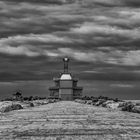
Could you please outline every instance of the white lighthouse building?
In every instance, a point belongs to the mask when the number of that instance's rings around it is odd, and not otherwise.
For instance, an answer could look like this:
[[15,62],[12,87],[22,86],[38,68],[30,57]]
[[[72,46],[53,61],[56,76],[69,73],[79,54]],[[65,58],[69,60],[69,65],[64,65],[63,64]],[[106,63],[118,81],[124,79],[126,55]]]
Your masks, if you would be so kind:
[[49,88],[50,92],[50,98],[60,98],[62,100],[73,100],[79,98],[81,98],[82,94],[83,87],[82,89],[82,87],[78,87],[77,84],[78,80],[74,78],[73,77],[69,71],[68,70],[68,66],[69,58],[63,58],[64,65],[64,69],[63,73],[61,73],[59,78],[54,78],[55,85],[54,86]]

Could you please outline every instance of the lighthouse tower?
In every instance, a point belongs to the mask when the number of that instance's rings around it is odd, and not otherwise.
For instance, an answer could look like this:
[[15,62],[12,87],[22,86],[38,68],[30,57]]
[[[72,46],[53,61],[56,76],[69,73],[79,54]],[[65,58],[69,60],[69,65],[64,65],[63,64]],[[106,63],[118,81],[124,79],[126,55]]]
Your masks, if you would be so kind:
[[60,98],[62,100],[73,100],[79,98],[81,98],[82,94],[83,87],[82,89],[82,87],[78,87],[77,84],[78,80],[72,77],[72,76],[68,69],[69,58],[65,57],[64,59],[63,57],[64,67],[63,73],[61,73],[59,78],[54,78],[55,85],[56,86],[52,87],[49,88],[50,92],[50,97],[53,98]]

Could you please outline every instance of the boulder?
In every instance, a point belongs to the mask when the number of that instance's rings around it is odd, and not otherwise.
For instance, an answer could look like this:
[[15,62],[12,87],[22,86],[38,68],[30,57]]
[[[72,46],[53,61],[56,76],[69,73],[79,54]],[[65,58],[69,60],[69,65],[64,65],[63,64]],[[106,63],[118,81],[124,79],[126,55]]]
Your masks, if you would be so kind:
[[125,106],[126,102],[119,102],[119,108],[121,108]]
[[113,103],[109,103],[105,106],[108,108],[114,109],[114,110],[119,108],[119,103],[115,102]]
[[106,100],[108,101],[104,101],[102,104],[102,107],[107,107],[108,104],[116,103],[112,100]]
[[9,102],[4,102],[4,103],[0,105],[0,112],[4,113],[7,112],[14,110],[16,110],[23,109],[23,108],[20,104]]
[[16,102],[19,104],[24,108],[27,108],[32,107],[31,103],[33,102],[25,101],[23,102],[18,102],[20,103]]
[[101,99],[100,99],[93,105],[97,106],[101,106],[99,105],[103,106],[101,105],[107,100]]
[[132,112],[132,110],[134,106],[135,105],[131,102],[126,102],[123,104],[122,111],[125,111]]
[[87,99],[86,104],[92,104],[92,100],[88,100]]
[[34,105],[31,101],[30,106],[30,107],[34,107]]
[[92,105],[95,105],[98,101],[98,99],[92,99]]
[[57,101],[54,99],[50,99],[49,98],[48,103],[53,103]]
[[140,106],[135,106],[132,108],[132,112],[136,113],[140,113]]
[[80,103],[85,104],[87,102],[84,100],[77,99],[74,101]]

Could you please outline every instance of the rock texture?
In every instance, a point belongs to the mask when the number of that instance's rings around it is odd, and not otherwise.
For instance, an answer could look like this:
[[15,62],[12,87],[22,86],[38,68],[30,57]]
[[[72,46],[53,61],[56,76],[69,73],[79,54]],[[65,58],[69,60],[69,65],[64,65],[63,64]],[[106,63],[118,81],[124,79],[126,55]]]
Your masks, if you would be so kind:
[[0,102],[0,113],[3,112],[1,113],[5,112],[9,112],[15,110],[23,109],[31,107],[43,105],[51,103],[57,102],[60,100],[52,99],[43,99],[45,100],[40,100],[26,101],[4,101]]
[[88,100],[77,99],[74,101],[82,104],[88,104],[96,106],[106,107],[106,108],[114,110],[119,110],[131,112],[136,113],[140,113],[140,101],[134,102],[133,100],[131,101],[116,101],[112,100],[98,99],[94,99],[90,100],[92,99]]
[[15,103],[11,101],[7,101],[5,102],[0,102],[0,112],[3,112],[1,113],[5,112],[9,112],[10,111],[23,109],[22,105],[18,103]]
[[29,140],[27,139],[34,140],[123,140],[140,139],[140,115],[136,113],[132,113],[119,111],[113,111],[106,108],[93,106],[69,101],[63,101],[55,103],[39,106],[35,106],[37,107],[23,109],[0,114],[0,139],[19,140]]

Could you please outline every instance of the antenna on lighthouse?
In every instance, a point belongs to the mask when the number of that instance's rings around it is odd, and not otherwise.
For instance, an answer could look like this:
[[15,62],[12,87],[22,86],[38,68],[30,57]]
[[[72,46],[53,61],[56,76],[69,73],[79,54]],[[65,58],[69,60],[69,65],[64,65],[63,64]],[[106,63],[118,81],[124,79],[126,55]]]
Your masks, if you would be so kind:
[[64,66],[64,73],[68,73],[68,65],[69,59],[70,58],[67,57],[63,58]]

